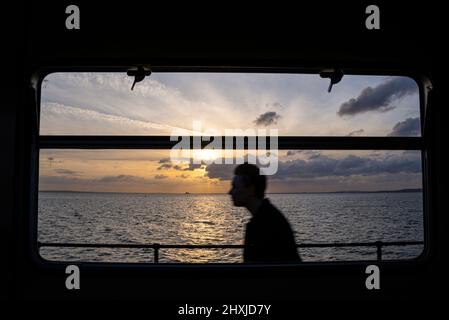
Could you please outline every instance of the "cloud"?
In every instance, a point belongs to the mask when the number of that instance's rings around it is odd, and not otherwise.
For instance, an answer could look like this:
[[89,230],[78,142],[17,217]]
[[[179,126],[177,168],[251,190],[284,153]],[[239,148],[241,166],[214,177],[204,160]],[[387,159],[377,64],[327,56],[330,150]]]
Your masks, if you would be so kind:
[[419,136],[420,134],[421,127],[419,118],[407,118],[406,120],[399,122],[395,124],[392,130],[389,134],[389,136]]
[[282,116],[278,115],[275,111],[269,111],[260,115],[254,122],[258,125],[268,126],[277,123],[277,120]]
[[123,175],[109,176],[105,176],[99,179],[98,180],[98,181],[103,182],[117,182],[136,183],[145,182],[146,180],[145,178],[137,176],[129,175],[125,175],[121,174]]
[[157,170],[161,170],[168,169],[172,168],[173,166],[171,163],[171,159],[167,157],[168,158],[162,158],[157,162],[161,164],[157,169]]
[[364,131],[364,129],[360,129],[360,130],[353,131],[347,134],[349,135],[346,136],[360,136]]
[[396,107],[391,105],[393,101],[407,95],[417,93],[417,87],[414,81],[411,79],[403,77],[391,79],[373,88],[372,87],[368,87],[363,90],[357,98],[352,98],[341,105],[337,114],[340,116],[352,116],[361,113],[372,111],[385,112],[393,109]]
[[57,158],[52,157],[48,157],[45,159],[40,160],[43,162],[47,162],[51,167],[52,164],[61,163],[64,161],[60,160],[55,159]]
[[321,152],[320,151],[312,150],[290,150],[288,151],[287,152],[287,156],[292,156],[296,154],[301,154],[310,159],[312,159],[320,156],[321,154]]
[[56,185],[54,184],[61,185],[66,185],[83,184],[87,185],[92,182],[91,180],[87,179],[80,179],[76,177],[60,176],[53,176],[41,175],[39,178],[39,184],[42,185]]
[[[133,183],[137,185],[142,183],[147,184],[151,184],[156,182],[152,179],[150,179],[143,177],[131,175],[127,175],[121,174],[122,175],[110,176],[102,176],[104,177],[86,179],[73,176],[63,175],[65,176],[57,176],[49,175],[51,176],[44,175],[39,177],[39,183],[48,184],[73,185],[97,186],[101,186],[110,185],[115,183],[119,184],[124,183]],[[160,178],[165,175],[159,175],[160,177],[154,179],[162,179]]]
[[163,163],[162,165],[157,168],[157,170],[160,170],[169,169],[173,167],[173,165],[169,163]]
[[272,178],[277,179],[308,178],[316,178],[336,176],[341,177],[346,177],[354,175],[359,175],[370,176],[384,174],[411,173],[421,173],[421,161],[418,153],[391,155],[383,159],[375,159],[368,157],[362,157],[353,155],[349,155],[343,158],[337,159],[324,155],[318,155],[307,160],[300,160],[280,162],[277,174]]
[[275,102],[271,104],[266,103],[268,104],[265,104],[266,109],[267,108],[271,108],[282,109],[284,108],[282,104],[278,102]]
[[54,171],[59,174],[66,175],[70,175],[75,176],[80,174],[79,172],[71,170],[65,169],[55,169]]
[[168,177],[167,175],[159,174],[157,176],[156,174],[154,178],[160,180],[169,178]]
[[189,163],[188,167],[183,168],[182,170],[185,171],[193,171],[193,170],[201,168],[201,167],[206,164],[202,161],[200,162],[202,163],[198,164]]
[[[61,98],[61,90],[69,89],[73,92],[84,94],[88,91],[93,91],[102,93],[114,94],[114,98],[121,95],[130,95],[133,78],[130,77],[123,73],[55,73],[48,75],[47,84],[51,84],[47,93],[51,98],[56,99]],[[138,84],[132,92],[133,96],[137,95],[144,98],[165,98],[168,96],[180,96],[179,91],[174,88],[168,87],[159,81],[153,79],[153,77],[148,77],[142,82]]]
[[144,134],[157,134],[164,133],[169,134],[176,129],[182,130],[178,127],[147,121],[138,120],[123,116],[92,110],[70,106],[63,104],[50,102],[42,103],[41,120],[42,134],[60,134],[61,132],[78,133],[87,130],[89,134],[116,134],[123,133]]
[[[132,78],[123,73],[55,73],[48,76],[52,84],[42,91],[42,105],[59,105],[70,106],[79,110],[66,110],[60,115],[57,110],[43,108],[41,130],[47,134],[138,134],[157,134],[170,135],[176,128],[191,133],[190,129],[193,120],[200,120],[211,128],[223,128],[244,127],[255,114],[248,118],[247,109],[242,107],[248,101],[254,101],[253,96],[260,97],[260,85],[248,91],[248,87],[252,82],[239,75],[209,74],[183,74],[155,73],[140,83],[131,91]],[[234,115],[231,117],[222,117],[224,110]],[[83,114],[82,110],[93,112],[89,114]],[[266,86],[265,81],[259,81]],[[250,103],[258,105],[255,101]]]
[[233,176],[234,168],[235,170],[236,165],[232,164],[217,164],[213,163],[209,165],[208,164],[205,170],[205,174],[208,178],[213,179],[227,180],[231,180]]
[[163,163],[156,169],[159,170],[165,170],[173,168],[174,170],[183,171],[194,171],[192,170],[198,169],[205,165],[205,162],[203,161],[202,160],[200,164],[196,164],[190,163],[186,166],[178,165],[172,165],[171,163],[167,163],[166,159],[162,159],[158,162],[161,163]]
[[[307,160],[299,159],[279,162],[278,170],[276,174],[270,177],[270,179],[277,180],[307,179],[313,179],[327,177],[347,177],[355,175],[372,176],[384,174],[414,173],[421,173],[421,161],[419,153],[415,152],[405,152],[400,154],[391,154],[382,159],[349,155],[343,158],[332,158],[328,156],[320,154],[314,154]],[[232,178],[235,165],[227,165],[211,164],[206,167],[206,176],[210,178],[214,178],[222,180],[231,180]]]
[[160,188],[162,185],[161,180],[156,178],[147,178],[138,176],[121,174],[123,175],[97,177],[93,178],[80,178],[76,176],[72,176],[62,175],[58,176],[48,175],[41,175],[39,178],[39,190],[76,190],[98,192],[140,192],[144,191],[148,188]]
[[171,161],[171,159],[167,157],[168,158],[163,158],[158,161],[158,163],[170,163]]

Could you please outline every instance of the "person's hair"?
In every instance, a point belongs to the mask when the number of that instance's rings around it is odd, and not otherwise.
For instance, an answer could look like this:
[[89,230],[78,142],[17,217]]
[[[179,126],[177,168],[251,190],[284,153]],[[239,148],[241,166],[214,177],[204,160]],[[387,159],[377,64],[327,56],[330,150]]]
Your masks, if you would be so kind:
[[234,171],[234,175],[241,176],[244,178],[243,180],[246,186],[254,186],[255,192],[257,198],[263,198],[265,193],[266,185],[266,179],[265,175],[260,175],[260,169],[256,165],[252,164],[245,163],[237,166]]

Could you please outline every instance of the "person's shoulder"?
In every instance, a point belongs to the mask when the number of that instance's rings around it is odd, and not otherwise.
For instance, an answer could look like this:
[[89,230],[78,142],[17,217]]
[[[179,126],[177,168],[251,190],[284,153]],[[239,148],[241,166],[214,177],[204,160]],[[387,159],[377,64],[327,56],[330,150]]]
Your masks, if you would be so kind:
[[281,211],[274,205],[268,200],[270,199],[265,199],[264,202],[265,217],[271,219],[269,220],[274,220],[277,222],[283,223],[288,222],[287,220]]
[[267,198],[265,199],[264,200],[264,207],[266,211],[282,215],[281,211],[275,206],[274,206],[268,198]]

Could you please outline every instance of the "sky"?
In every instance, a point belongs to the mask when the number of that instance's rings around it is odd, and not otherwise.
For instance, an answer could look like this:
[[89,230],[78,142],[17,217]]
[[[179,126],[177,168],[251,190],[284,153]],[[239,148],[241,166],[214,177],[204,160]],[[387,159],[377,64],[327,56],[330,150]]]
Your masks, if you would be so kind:
[[[413,80],[406,77],[345,75],[340,83],[333,86],[331,93],[326,92],[330,81],[313,74],[154,73],[141,82],[131,91],[132,79],[124,73],[55,73],[47,76],[42,83],[40,135],[170,135],[176,132],[192,133],[209,132],[223,136],[227,129],[253,130],[257,133],[276,128],[280,136],[420,136],[418,87]],[[196,159],[197,164],[187,162],[177,163],[170,160],[170,150],[46,150],[40,150],[40,190],[63,190],[109,192],[164,192],[220,193],[228,191],[234,165],[209,163],[218,157],[232,158],[232,151],[205,150],[185,155],[185,160]],[[421,156],[419,151],[355,151],[289,150],[274,152],[279,160],[276,174],[268,177],[268,192],[325,192],[355,190],[392,190],[421,187]]]

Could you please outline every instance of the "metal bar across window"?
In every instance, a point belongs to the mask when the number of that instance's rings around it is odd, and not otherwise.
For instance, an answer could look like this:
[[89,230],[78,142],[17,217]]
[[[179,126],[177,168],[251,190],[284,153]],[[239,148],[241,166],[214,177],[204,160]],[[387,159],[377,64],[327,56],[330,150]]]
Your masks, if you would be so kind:
[[[276,149],[282,150],[295,149],[362,150],[420,150],[424,148],[424,141],[422,137],[325,137],[321,136],[317,137],[306,136],[302,137],[292,136],[280,136],[278,139],[278,145]],[[183,140],[180,138],[172,142],[170,136],[79,136],[41,135],[38,140],[38,147],[42,149],[170,149]],[[253,149],[254,145],[258,150],[259,139],[263,139],[262,146],[260,149],[270,149],[270,137],[256,137],[255,143],[248,143],[248,137],[231,137],[219,136],[221,137],[214,137],[218,139],[217,145],[221,143],[222,149],[226,149],[227,145],[231,144],[234,149]],[[182,139],[188,139],[189,143],[190,149],[194,149],[196,145],[194,140],[199,139],[199,145],[203,148],[210,144],[215,145],[213,136],[209,141],[203,141],[201,137],[187,136]],[[237,141],[243,141],[239,145]]]

